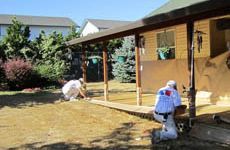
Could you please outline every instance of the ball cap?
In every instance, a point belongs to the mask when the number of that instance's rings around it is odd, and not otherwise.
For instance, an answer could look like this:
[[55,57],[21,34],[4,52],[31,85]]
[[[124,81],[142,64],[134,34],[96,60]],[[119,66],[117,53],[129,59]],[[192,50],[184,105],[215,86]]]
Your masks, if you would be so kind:
[[83,78],[79,78],[79,80],[81,83],[85,83],[84,82]]
[[172,80],[170,80],[167,82],[167,86],[171,86],[176,87],[177,86],[176,81]]

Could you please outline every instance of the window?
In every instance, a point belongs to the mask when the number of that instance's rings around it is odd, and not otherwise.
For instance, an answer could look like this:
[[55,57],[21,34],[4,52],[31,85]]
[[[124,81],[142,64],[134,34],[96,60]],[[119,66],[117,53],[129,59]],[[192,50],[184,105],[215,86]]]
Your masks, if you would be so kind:
[[175,57],[175,34],[174,30],[172,30],[166,31],[166,30],[162,32],[158,32],[156,35],[157,41],[157,47],[158,59],[161,60],[170,59],[174,59]]

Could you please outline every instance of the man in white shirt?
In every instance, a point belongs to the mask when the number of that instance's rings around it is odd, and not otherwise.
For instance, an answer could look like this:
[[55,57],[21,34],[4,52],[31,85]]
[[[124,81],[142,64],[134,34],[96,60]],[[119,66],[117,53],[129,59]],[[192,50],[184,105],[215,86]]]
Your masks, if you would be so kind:
[[62,92],[64,95],[65,100],[72,100],[76,99],[76,98],[79,94],[85,98],[86,98],[86,96],[82,90],[82,89],[84,82],[82,78],[78,79],[80,80],[71,80],[66,83],[62,88]]
[[156,98],[154,114],[154,118],[161,123],[162,123],[163,126],[161,131],[154,131],[152,134],[152,144],[160,142],[161,140],[176,139],[178,135],[177,134],[177,129],[174,120],[174,113],[177,107],[181,105],[181,98],[177,90],[177,86],[175,81],[171,80],[169,81],[168,81],[166,86],[158,90]]

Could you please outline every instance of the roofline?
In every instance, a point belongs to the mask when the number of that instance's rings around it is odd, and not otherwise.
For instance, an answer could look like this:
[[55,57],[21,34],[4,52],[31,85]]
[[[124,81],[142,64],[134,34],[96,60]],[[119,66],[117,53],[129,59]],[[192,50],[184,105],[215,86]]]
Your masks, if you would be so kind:
[[[62,17],[46,16],[42,16],[30,15],[26,15],[10,14],[0,14],[0,16],[3,15],[1,16],[16,17],[17,20],[21,18],[19,17],[32,17],[37,18],[35,17],[42,18],[47,18],[58,19],[56,18],[61,19],[69,19],[70,21],[71,23],[72,21],[72,25],[59,25],[61,26],[57,25],[42,25],[38,24],[38,26],[54,26],[58,27],[56,26],[63,27],[67,27],[76,26],[78,29],[80,26],[70,18],[68,17]],[[6,25],[10,25],[13,23],[0,23],[1,24]],[[22,22],[25,26],[26,25],[36,26],[37,25],[25,24]]]
[[124,26],[106,30],[83,37],[74,39],[70,41],[66,42],[67,45],[84,44],[94,43],[112,39],[114,38],[118,38],[130,35],[142,33],[148,31],[155,29],[162,28],[188,22],[189,21],[194,21],[226,14],[230,14],[230,1],[222,0],[211,0],[207,1],[196,4],[182,8],[174,10],[169,12],[146,18],[137,21]]
[[[99,27],[92,22],[92,20],[108,21],[113,21],[117,22],[115,21],[120,22],[126,22],[126,21],[120,20],[114,20],[100,19],[92,19],[88,18],[84,20],[83,24],[80,29],[79,31],[81,34],[83,30],[89,21],[92,25],[93,24],[98,30],[104,29],[102,30],[107,29],[109,28],[103,28]],[[131,21],[127,21],[128,22],[133,22]]]
[[85,19],[82,26],[80,28],[79,32],[81,35],[83,30],[87,24],[88,21],[89,23],[89,19]]
[[[34,25],[28,24],[24,24],[22,25],[29,26],[36,26],[49,27],[71,27],[71,25],[69,26],[65,25],[67,26],[61,25]],[[1,25],[11,25],[13,24],[1,23],[0,24]],[[76,26],[76,28],[79,28],[79,26]],[[73,26],[75,26],[74,24]]]

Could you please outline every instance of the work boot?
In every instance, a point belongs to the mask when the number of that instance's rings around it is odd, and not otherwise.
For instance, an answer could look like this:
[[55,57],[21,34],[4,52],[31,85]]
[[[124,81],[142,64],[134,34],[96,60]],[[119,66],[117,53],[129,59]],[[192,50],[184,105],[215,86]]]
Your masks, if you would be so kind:
[[151,141],[152,145],[156,144],[160,142],[160,131],[154,129],[152,130],[152,134]]

